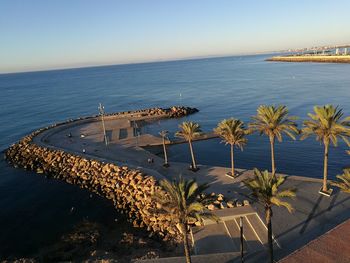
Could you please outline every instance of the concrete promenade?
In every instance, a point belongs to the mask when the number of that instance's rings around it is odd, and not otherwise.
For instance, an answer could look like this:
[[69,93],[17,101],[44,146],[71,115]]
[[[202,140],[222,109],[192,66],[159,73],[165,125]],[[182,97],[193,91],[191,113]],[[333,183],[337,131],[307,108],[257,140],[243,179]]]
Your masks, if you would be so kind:
[[[110,145],[106,146],[104,142],[101,122],[96,119],[92,119],[74,122],[45,131],[34,138],[34,143],[46,147],[50,147],[92,158],[127,166],[138,169],[158,179],[172,179],[181,175],[186,178],[196,178],[199,183],[206,182],[210,184],[209,192],[221,193],[230,198],[235,198],[240,200],[247,199],[253,202],[251,208],[264,220],[264,212],[262,207],[250,199],[249,192],[243,185],[242,180],[252,175],[252,170],[238,170],[242,174],[235,179],[229,177],[224,174],[229,171],[229,167],[220,167],[199,165],[200,170],[196,172],[189,171],[186,163],[171,162],[171,156],[169,156],[171,167],[163,168],[163,159],[143,149],[138,145],[158,144],[162,138],[148,134],[137,135],[132,123],[137,120],[132,117],[112,117],[106,119],[106,129]],[[295,187],[297,191],[297,198],[290,201],[295,209],[294,214],[289,214],[287,210],[282,208],[273,208],[273,232],[276,239],[276,259],[280,259],[306,244],[312,240],[333,228],[337,225],[350,218],[350,195],[342,193],[335,189],[331,197],[322,196],[318,194],[321,184],[321,180],[304,177],[294,176],[288,176],[284,187]],[[219,257],[213,255],[217,262],[236,262],[237,250],[233,244],[231,249],[224,248]],[[252,252],[248,257],[251,262],[262,262],[257,255]],[[157,260],[157,262],[181,262],[181,259],[172,259]],[[202,261],[203,256],[199,256],[193,262],[210,262],[204,257],[208,261]],[[201,254],[216,253],[207,248],[207,253],[203,249]],[[153,163],[148,162],[149,157],[153,159]],[[219,238],[216,242],[224,240]]]

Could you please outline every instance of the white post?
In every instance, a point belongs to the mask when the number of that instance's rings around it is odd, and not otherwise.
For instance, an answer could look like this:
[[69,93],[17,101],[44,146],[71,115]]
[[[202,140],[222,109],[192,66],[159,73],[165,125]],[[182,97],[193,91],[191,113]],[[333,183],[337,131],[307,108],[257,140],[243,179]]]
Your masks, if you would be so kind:
[[102,124],[103,127],[104,139],[106,146],[108,145],[108,141],[107,139],[105,126],[104,119],[104,107],[100,102],[99,105],[98,109],[101,116]]

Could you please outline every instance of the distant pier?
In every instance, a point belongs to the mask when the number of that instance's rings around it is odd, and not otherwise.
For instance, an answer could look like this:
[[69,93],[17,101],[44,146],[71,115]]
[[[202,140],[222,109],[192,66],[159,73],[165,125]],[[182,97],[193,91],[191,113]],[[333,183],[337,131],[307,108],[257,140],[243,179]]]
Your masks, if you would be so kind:
[[288,55],[284,56],[275,56],[271,58],[266,59],[266,61],[288,62],[306,62],[327,63],[350,63],[350,55]]

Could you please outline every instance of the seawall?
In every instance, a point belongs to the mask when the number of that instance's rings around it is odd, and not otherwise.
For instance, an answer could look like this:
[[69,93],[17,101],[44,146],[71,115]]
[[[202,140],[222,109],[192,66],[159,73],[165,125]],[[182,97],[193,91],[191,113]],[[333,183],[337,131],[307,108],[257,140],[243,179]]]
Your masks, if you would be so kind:
[[[26,136],[19,141],[8,148],[5,152],[5,157],[9,163],[16,167],[21,167],[42,174],[74,184],[93,192],[113,201],[115,208],[120,212],[125,214],[134,227],[145,227],[150,233],[150,235],[157,235],[165,240],[175,240],[180,236],[176,226],[177,222],[169,215],[165,215],[158,212],[159,205],[152,197],[156,191],[162,191],[156,180],[151,176],[145,174],[138,170],[130,168],[126,166],[121,166],[111,163],[105,163],[98,160],[89,159],[79,155],[68,153],[64,151],[38,145],[33,142],[33,138],[42,132],[54,127],[77,121],[75,120],[68,120],[68,121],[40,129]],[[173,107],[168,109],[164,109],[160,108],[110,114],[108,115],[123,116],[131,115],[149,116],[169,118],[182,117],[197,112],[197,109],[182,107]],[[79,120],[91,118],[90,117],[76,119]]]

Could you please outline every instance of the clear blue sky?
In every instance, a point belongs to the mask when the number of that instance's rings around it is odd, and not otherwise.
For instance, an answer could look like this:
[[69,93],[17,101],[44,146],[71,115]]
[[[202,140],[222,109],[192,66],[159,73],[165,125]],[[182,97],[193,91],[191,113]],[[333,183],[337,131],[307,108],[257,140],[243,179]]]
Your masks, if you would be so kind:
[[291,48],[319,45],[350,43],[350,0],[324,0],[171,0],[59,0],[55,1],[45,0],[0,0],[0,72],[9,72],[123,63],[174,59],[201,56],[224,55],[261,52]]

